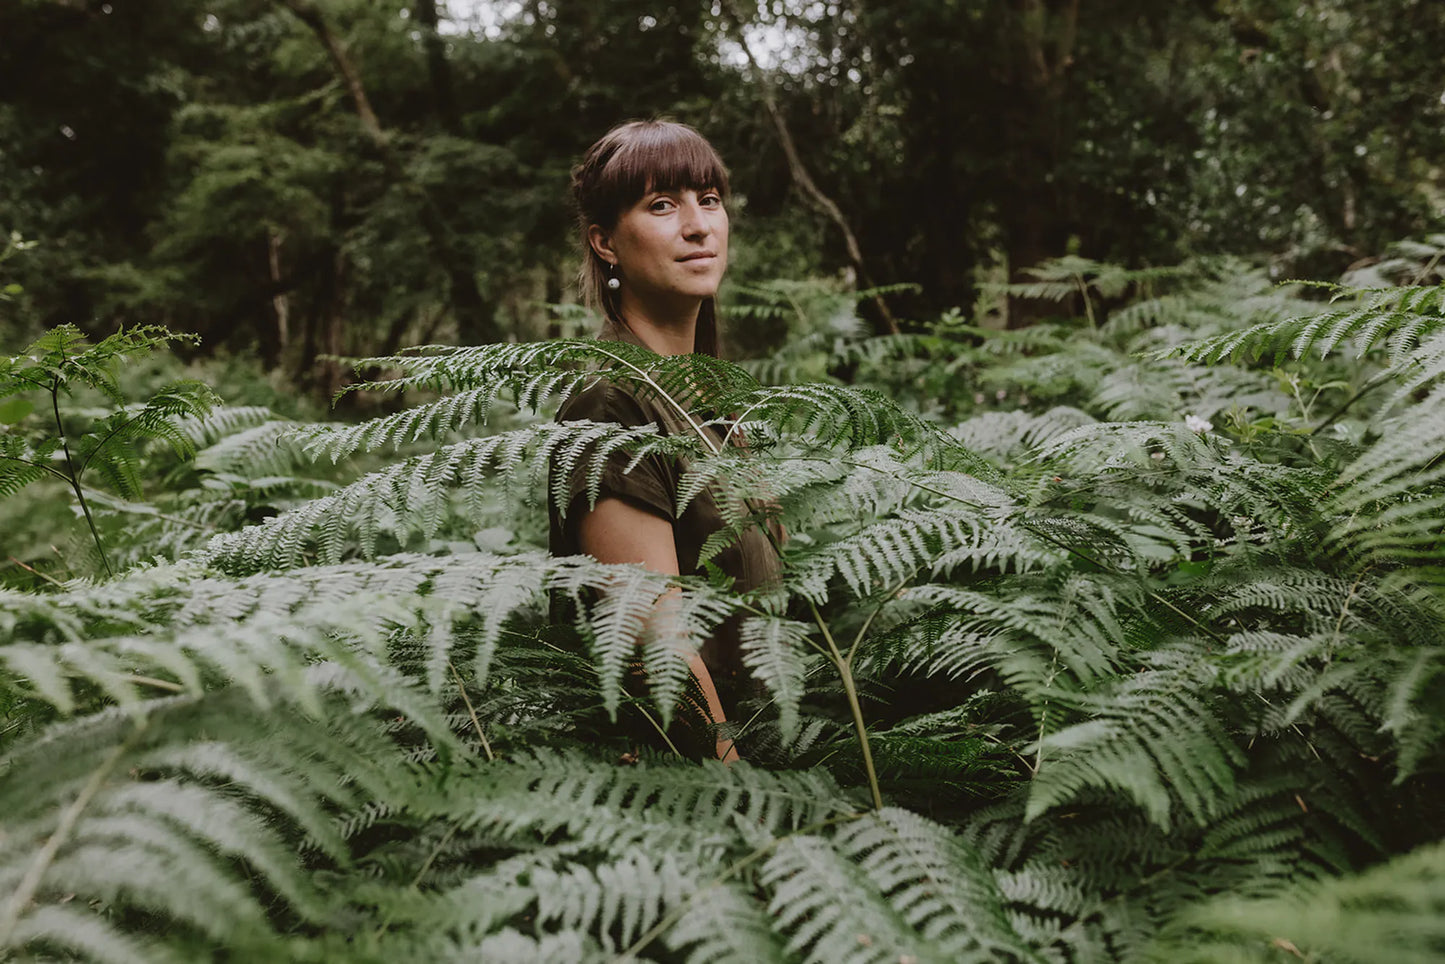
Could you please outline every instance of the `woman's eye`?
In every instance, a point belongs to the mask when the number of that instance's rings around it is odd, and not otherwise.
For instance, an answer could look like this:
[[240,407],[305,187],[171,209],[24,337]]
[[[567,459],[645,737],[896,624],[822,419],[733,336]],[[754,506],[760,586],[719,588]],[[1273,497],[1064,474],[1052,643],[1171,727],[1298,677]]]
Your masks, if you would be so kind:
[[717,207],[722,205],[722,200],[720,195],[710,193],[703,196],[699,201],[704,205],[710,207]]
[[669,199],[664,198],[660,198],[653,201],[649,206],[649,210],[656,212],[663,212],[669,209],[672,203]]

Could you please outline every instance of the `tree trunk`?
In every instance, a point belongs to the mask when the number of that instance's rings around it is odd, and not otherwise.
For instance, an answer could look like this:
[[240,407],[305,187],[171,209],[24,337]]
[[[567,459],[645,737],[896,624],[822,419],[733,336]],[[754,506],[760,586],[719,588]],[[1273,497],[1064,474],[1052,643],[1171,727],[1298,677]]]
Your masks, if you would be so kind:
[[289,296],[283,284],[280,258],[284,237],[275,230],[269,230],[268,235],[268,263],[270,278],[273,287],[272,306],[275,318],[275,357],[268,359],[268,368],[273,368],[285,354],[290,340],[289,320],[290,312]]
[[474,268],[466,251],[429,194],[411,178],[371,106],[359,73],[341,41],[331,29],[322,12],[312,0],[278,0],[312,30],[328,53],[345,84],[362,127],[378,154],[389,177],[415,199],[418,216],[428,237],[434,257],[448,277],[452,304],[457,319],[458,339],[462,344],[476,344],[500,341],[502,334],[495,320],[495,306],[484,301],[477,283]]
[[323,392],[328,398],[340,388],[343,377],[342,368],[337,362],[322,356],[343,354],[345,345],[343,334],[345,325],[344,254],[330,245],[319,263],[320,284],[306,314],[296,379],[309,390]]
[[420,24],[435,112],[442,129],[452,136],[460,136],[462,131],[451,69],[445,55],[445,42],[438,33],[438,18],[435,0],[416,0],[412,5],[412,19]]
[[[1058,164],[1062,135],[1063,103],[1078,30],[1079,0],[1017,0],[1015,9],[1019,25],[1015,48],[1013,116],[1008,126],[1015,142],[1007,149],[1016,166],[1011,177],[1014,187],[1008,194],[1000,217],[1011,282],[1017,284],[1034,280],[1023,271],[1044,260],[1063,255],[1067,237],[1057,192],[1049,177]],[[1024,327],[1060,310],[1055,302],[1010,295],[1008,306],[1008,327]]]
[[[729,2],[724,2],[723,9],[732,23],[738,44],[742,49],[748,62],[754,83],[776,132],[794,182],[810,202],[838,227],[843,236],[848,257],[860,286],[866,288],[875,287],[864,261],[860,244],[848,221],[835,201],[819,188],[803,163],[782,113],[772,95],[771,85],[754,56],[743,29],[743,22]],[[871,300],[878,314],[884,333],[899,334],[899,327],[885,301],[876,293]]]

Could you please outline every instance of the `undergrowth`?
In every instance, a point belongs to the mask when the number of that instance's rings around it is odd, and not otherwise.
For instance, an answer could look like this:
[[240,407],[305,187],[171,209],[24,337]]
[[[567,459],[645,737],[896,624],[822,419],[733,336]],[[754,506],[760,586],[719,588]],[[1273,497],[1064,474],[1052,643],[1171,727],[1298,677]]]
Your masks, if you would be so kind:
[[[1023,331],[986,331],[953,314],[914,334],[867,338],[836,311],[812,317],[792,287],[756,292],[751,317],[814,327],[763,362],[729,363],[584,341],[419,350],[357,364],[383,376],[354,388],[403,400],[397,411],[356,425],[281,419],[264,407],[213,407],[201,385],[69,411],[58,372],[113,387],[117,349],[166,336],[151,329],[94,346],[61,329],[2,365],[0,495],[46,477],[96,524],[92,575],[0,591],[3,740],[0,943],[14,957],[106,960],[867,961],[1436,960],[1445,950],[1445,853],[1439,839],[1445,718],[1445,462],[1445,286],[1282,287],[1238,262],[1138,273],[1073,259],[1045,266],[1023,295],[1059,300],[1061,318]],[[549,467],[587,466],[615,449],[688,460],[680,499],[713,485],[742,529],[775,514],[788,529],[783,585],[740,595],[724,583],[549,556],[542,546]],[[641,712],[664,726],[687,682],[685,650],[734,615],[760,692],[733,726],[745,763],[703,765],[635,748],[605,721]],[[724,412],[749,445],[717,451],[708,437],[549,420],[556,404],[601,371],[640,392],[661,392],[693,413]],[[638,635],[656,599],[678,585],[683,644]],[[635,660],[653,684],[645,701],[623,686]],[[575,621],[553,622],[556,598],[577,600]]]

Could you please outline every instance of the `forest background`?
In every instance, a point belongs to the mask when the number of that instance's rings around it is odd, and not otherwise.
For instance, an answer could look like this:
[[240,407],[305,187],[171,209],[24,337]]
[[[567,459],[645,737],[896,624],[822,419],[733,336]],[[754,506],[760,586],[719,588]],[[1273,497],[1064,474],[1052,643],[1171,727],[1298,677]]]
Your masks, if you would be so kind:
[[[576,239],[568,193],[568,167],[599,134],[623,119],[667,115],[695,125],[717,144],[735,177],[735,302],[750,283],[781,278],[845,278],[857,286],[914,285],[864,309],[878,329],[978,306],[981,285],[1066,253],[1132,266],[1174,264],[1189,256],[1225,252],[1267,259],[1276,277],[1330,277],[1431,226],[1442,208],[1445,90],[1438,54],[1445,26],[1437,5],[1413,0],[1214,0],[1161,4],[1139,0],[955,0],[666,4],[642,0],[468,4],[230,0],[105,3],[17,0],[0,10],[0,225],[40,244],[5,270],[25,294],[0,306],[0,326],[9,345],[63,322],[97,335],[141,320],[200,335],[200,353],[254,358],[262,369],[323,398],[340,376],[319,354],[386,354],[406,344],[531,339],[562,330],[543,306],[575,300]],[[737,326],[736,353],[762,355],[787,336],[778,326]],[[1015,299],[1008,323],[1023,325],[1047,309]]]
[[[1423,0],[1011,0],[403,3],[386,0],[11,0],[0,8],[0,836],[0,951],[98,960],[935,961],[1434,961],[1445,953],[1445,535],[1445,69],[1445,6]],[[730,363],[578,341],[595,322],[577,306],[569,166],[617,121],[658,114],[695,124],[733,168],[733,265],[723,296]],[[674,580],[545,552],[548,468],[583,469],[600,453],[691,460],[679,500],[708,485],[735,497],[734,529],[782,518],[782,583],[739,595],[720,572]],[[606,722],[624,711],[664,729],[688,682],[679,654],[735,616],[757,690],[731,725],[745,759],[731,768],[637,745]],[[638,391],[700,398],[698,411],[734,413],[748,447],[549,418],[594,365]],[[678,593],[675,636],[646,629],[662,594]],[[650,690],[623,685],[639,660]]]

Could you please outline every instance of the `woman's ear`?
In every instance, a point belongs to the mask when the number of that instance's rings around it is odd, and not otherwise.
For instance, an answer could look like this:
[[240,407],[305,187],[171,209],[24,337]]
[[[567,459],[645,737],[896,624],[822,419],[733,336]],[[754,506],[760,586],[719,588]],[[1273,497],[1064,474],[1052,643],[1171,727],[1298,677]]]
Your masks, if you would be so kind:
[[587,228],[587,237],[589,245],[594,253],[605,262],[615,266],[618,259],[612,244],[611,235],[599,225],[593,224]]

